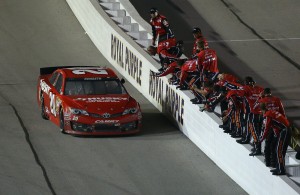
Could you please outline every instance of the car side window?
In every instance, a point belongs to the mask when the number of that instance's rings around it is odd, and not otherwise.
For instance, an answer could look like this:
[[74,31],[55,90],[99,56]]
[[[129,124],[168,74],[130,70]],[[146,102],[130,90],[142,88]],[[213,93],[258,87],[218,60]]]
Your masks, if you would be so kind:
[[49,80],[49,81],[54,87],[54,84],[56,80],[58,73],[59,72],[56,72],[52,74]]
[[57,92],[59,92],[60,93],[62,88],[63,78],[62,74],[59,74],[56,82],[54,86],[56,88]]

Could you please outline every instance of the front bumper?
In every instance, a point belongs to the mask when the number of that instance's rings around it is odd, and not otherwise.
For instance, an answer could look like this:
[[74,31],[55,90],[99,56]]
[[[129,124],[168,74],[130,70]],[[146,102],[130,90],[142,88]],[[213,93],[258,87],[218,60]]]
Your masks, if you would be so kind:
[[118,120],[114,119],[109,121],[103,120],[95,120],[94,118],[88,117],[83,117],[79,118],[76,120],[71,120],[66,122],[65,125],[65,132],[70,134],[81,135],[118,135],[131,134],[135,134],[139,132],[141,128],[141,119],[134,115],[129,116],[131,117],[124,117]]

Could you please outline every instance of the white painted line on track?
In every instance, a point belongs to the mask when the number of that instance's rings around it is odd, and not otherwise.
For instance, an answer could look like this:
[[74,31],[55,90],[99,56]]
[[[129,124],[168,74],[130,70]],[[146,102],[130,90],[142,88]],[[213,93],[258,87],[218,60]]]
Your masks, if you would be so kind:
[[294,40],[300,40],[300,38],[278,38],[274,39],[275,38],[271,39],[248,39],[232,40],[211,40],[207,41],[212,43],[213,42],[247,42],[262,41],[279,41]]

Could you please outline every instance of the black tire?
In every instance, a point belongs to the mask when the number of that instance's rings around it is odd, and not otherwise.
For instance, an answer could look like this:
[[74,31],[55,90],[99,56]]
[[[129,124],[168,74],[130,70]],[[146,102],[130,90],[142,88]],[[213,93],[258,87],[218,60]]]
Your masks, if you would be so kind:
[[66,134],[65,130],[64,129],[64,123],[65,125],[63,110],[61,107],[59,114],[60,128],[61,133]]
[[45,111],[44,100],[43,94],[41,91],[40,102],[41,102],[40,105],[41,113],[41,117],[46,120],[48,120],[49,119]]

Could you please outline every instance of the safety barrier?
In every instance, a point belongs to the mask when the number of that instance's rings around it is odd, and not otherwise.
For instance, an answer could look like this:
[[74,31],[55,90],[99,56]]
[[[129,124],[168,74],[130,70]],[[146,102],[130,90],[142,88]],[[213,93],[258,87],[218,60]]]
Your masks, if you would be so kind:
[[[176,122],[183,133],[204,152],[227,174],[246,191],[250,194],[300,194],[300,187],[287,176],[273,176],[265,165],[262,156],[254,157],[249,157],[250,149],[250,145],[241,145],[236,143],[235,139],[224,133],[219,127],[221,120],[214,113],[200,112],[198,106],[191,103],[192,94],[187,91],[176,90],[175,86],[169,85],[167,78],[156,78],[151,76],[150,70],[156,71],[160,66],[157,61],[146,53],[145,48],[150,42],[150,29],[146,22],[142,20],[128,0],[66,0],[74,13],[90,38],[99,50],[112,65],[138,90],[156,107],[161,111],[172,117]],[[298,164],[288,155],[286,160],[290,167]],[[290,154],[294,155],[293,151],[289,151]]]

